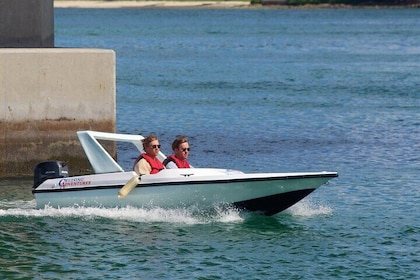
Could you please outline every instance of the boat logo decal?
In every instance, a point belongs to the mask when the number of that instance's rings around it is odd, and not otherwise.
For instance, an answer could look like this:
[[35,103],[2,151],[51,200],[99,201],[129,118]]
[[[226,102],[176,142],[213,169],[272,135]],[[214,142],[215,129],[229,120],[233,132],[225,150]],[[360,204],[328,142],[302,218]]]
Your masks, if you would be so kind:
[[84,186],[92,184],[90,180],[85,180],[85,178],[64,178],[59,181],[58,185],[63,189],[67,187],[80,186]]

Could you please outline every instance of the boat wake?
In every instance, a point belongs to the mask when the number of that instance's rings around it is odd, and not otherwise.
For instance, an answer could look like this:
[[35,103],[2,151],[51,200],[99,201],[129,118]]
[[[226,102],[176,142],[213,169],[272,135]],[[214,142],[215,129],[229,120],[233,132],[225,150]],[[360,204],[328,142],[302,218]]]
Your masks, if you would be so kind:
[[78,217],[85,220],[97,219],[104,218],[108,219],[147,223],[156,222],[187,224],[204,224],[216,222],[227,223],[236,222],[240,222],[244,219],[241,216],[241,211],[232,206],[216,206],[209,210],[204,211],[196,207],[168,209],[158,208],[138,208],[129,206],[120,208],[84,207],[77,206],[61,208],[46,207],[42,209],[36,209],[36,203],[34,199],[31,201],[12,201],[10,202],[0,201],[0,218],[8,216],[23,217]]
[[[42,209],[36,209],[36,204],[35,200],[28,201],[20,200],[15,201],[0,201],[0,217],[29,217],[55,217],[59,218],[66,217],[72,218],[76,217],[85,220],[108,219],[144,223],[168,223],[192,225],[197,224],[222,223],[231,223],[242,222],[250,216],[255,216],[255,213],[245,212],[229,205],[219,205],[207,210],[203,210],[196,207],[177,208],[173,209],[153,208],[138,208],[134,207],[112,208],[90,207],[79,207],[79,206],[60,208],[46,207]],[[302,217],[306,218],[314,216],[325,215],[330,215],[332,211],[331,207],[317,204],[310,200],[306,199],[289,208],[280,215],[290,215],[296,217]]]

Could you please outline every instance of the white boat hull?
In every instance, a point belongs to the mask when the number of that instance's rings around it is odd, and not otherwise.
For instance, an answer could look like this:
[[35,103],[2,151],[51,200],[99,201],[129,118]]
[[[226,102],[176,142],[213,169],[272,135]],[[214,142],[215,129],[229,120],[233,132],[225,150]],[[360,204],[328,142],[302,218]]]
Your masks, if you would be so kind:
[[72,207],[76,206],[91,207],[123,207],[130,206],[144,208],[158,207],[167,208],[187,207],[193,205],[203,208],[208,208],[223,204],[232,204],[239,208],[260,212],[266,215],[273,215],[286,209],[300,200],[332,178],[337,177],[337,172],[285,173],[271,173],[245,174],[241,172],[223,169],[183,169],[163,170],[159,174],[142,176],[139,184],[124,198],[118,198],[118,191],[136,174],[132,172],[123,172],[51,179],[45,181],[33,191],[39,209],[46,206],[57,207]]

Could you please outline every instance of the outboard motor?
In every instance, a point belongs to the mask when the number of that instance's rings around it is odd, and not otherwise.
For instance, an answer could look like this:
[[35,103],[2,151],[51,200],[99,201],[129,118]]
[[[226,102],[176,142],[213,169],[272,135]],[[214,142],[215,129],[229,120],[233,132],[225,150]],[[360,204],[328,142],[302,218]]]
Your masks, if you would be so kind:
[[37,187],[47,179],[60,178],[68,177],[69,175],[68,171],[68,167],[66,163],[61,161],[45,161],[47,162],[42,162],[36,165],[34,169],[34,183],[33,188]]

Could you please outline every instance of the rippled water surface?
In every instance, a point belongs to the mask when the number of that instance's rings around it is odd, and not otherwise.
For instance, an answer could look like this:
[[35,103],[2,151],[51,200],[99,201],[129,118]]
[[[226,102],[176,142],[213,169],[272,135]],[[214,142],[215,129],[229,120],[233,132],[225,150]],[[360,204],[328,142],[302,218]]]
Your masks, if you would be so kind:
[[[200,209],[108,209],[90,208],[36,209],[31,192],[31,179],[1,179],[0,184],[0,278],[6,279],[419,279],[420,200],[420,26],[418,9],[285,10],[269,9],[210,10],[180,9],[57,9],[55,13],[56,47],[82,47],[114,49],[117,57],[117,131],[125,133],[158,134],[163,152],[170,153],[170,143],[177,134],[188,135],[192,149],[189,161],[196,166],[233,168],[248,172],[313,171],[338,171],[340,176],[285,212],[271,217],[264,217],[227,207],[203,213]],[[136,154],[122,145],[119,149],[119,159],[124,168],[130,168]]]

